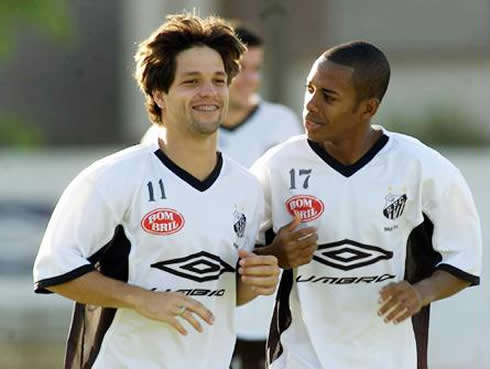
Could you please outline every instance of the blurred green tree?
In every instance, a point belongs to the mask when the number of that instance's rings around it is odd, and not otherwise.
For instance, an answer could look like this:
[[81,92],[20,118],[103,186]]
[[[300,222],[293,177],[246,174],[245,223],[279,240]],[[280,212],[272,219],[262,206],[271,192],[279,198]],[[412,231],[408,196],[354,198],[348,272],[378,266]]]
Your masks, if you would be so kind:
[[15,47],[14,36],[17,31],[19,26],[23,24],[31,24],[55,39],[64,40],[70,36],[70,25],[67,0],[0,0],[0,59],[4,59],[11,54]]
[[[66,41],[71,37],[71,22],[68,12],[67,0],[0,0],[0,62],[7,62],[15,53],[15,35],[20,32],[22,26],[32,26],[52,39],[66,45]],[[9,113],[0,111],[0,147],[11,147],[30,148],[42,145],[45,141],[43,133],[38,129],[36,125],[26,119],[20,113]]]
[[411,114],[407,112],[394,112],[388,113],[383,123],[388,129],[413,136],[427,144],[433,146],[488,146],[490,143],[490,130],[477,122],[475,117],[467,111],[462,110],[456,106],[441,102],[433,102],[420,110],[415,114]]
[[0,148],[5,147],[15,147],[25,149],[39,146],[45,143],[44,137],[41,131],[34,125],[29,123],[18,114],[0,112]]

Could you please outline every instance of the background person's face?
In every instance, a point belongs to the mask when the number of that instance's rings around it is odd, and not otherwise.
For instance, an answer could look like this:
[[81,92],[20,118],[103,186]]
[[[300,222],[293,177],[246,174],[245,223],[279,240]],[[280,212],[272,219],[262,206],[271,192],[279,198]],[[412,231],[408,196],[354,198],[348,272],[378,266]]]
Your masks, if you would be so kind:
[[164,105],[162,118],[167,129],[176,130],[186,134],[201,135],[214,133],[222,122],[227,110],[229,90],[223,60],[218,52],[208,47],[195,47],[183,51],[177,55],[175,78],[167,94],[163,93]]
[[261,71],[263,64],[264,53],[262,47],[251,47],[243,55],[240,63],[241,65],[241,71],[234,79],[230,87],[230,108],[245,108],[249,106],[252,96],[259,90],[261,79]]

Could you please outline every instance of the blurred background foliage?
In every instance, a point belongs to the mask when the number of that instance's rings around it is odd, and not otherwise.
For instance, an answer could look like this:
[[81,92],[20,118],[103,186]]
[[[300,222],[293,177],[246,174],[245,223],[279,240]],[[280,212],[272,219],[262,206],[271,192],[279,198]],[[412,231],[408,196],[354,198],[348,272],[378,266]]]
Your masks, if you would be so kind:
[[46,141],[43,133],[40,128],[30,122],[26,121],[19,113],[6,113],[0,111],[0,147],[14,147],[22,149],[26,149],[33,148],[44,145]]
[[414,114],[400,111],[387,113],[383,121],[379,123],[389,130],[407,134],[415,137],[424,143],[431,146],[488,146],[490,143],[489,131],[488,127],[481,127],[476,120],[471,114],[454,106],[442,102],[429,104],[418,113]]
[[[72,20],[68,12],[67,0],[0,0],[0,65],[10,62],[16,50],[17,33],[21,33],[21,27],[33,27],[36,33],[44,36],[60,45],[66,45],[72,35]],[[0,108],[0,147],[12,147],[25,149],[38,147],[46,143],[45,135],[40,128],[23,116],[22,112],[7,112]]]
[[55,40],[67,40],[70,35],[70,18],[68,14],[67,0],[2,0],[0,3],[0,58],[7,58],[15,49],[15,35],[19,28],[27,24],[36,26],[39,31],[45,33]]

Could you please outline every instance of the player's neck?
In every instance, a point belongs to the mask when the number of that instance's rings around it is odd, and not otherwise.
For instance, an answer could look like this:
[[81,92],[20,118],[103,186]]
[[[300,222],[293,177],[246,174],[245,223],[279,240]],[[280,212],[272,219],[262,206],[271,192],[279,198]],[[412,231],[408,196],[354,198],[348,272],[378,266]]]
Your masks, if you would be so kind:
[[350,165],[354,164],[366,154],[374,145],[382,134],[381,130],[374,129],[370,124],[366,129],[361,131],[345,140],[333,141],[327,141],[322,144],[323,148],[327,151],[327,153],[339,162],[345,165]]
[[222,124],[223,127],[228,128],[233,128],[238,125],[242,123],[257,107],[258,103],[257,99],[252,99],[248,105],[244,106],[234,106],[230,103],[226,117]]
[[183,140],[182,137],[172,137],[172,133],[168,131],[160,136],[159,143],[160,149],[178,166],[199,180],[203,181],[209,176],[216,166],[217,162],[216,147],[217,138],[216,133],[200,139],[193,139]]

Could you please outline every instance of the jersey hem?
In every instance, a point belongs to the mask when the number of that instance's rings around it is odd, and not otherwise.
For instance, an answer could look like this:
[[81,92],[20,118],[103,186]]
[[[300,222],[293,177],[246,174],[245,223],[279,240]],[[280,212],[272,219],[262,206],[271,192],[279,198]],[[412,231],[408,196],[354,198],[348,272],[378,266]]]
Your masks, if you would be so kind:
[[451,265],[447,264],[441,264],[436,267],[436,269],[440,269],[445,271],[451,274],[460,279],[467,281],[471,283],[470,286],[475,286],[480,284],[480,277],[478,276],[473,275],[455,267]]
[[69,272],[58,276],[41,280],[34,283],[34,292],[37,293],[50,294],[54,292],[48,290],[47,287],[53,286],[57,285],[62,284],[75,279],[87,273],[96,270],[92,264],[87,264],[89,265],[84,265]]

